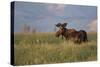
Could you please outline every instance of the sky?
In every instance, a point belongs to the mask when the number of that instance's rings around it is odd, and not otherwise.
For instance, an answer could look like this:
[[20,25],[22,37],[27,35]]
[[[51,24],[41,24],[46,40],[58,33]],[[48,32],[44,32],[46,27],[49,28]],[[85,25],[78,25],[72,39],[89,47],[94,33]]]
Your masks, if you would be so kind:
[[55,24],[59,23],[63,23],[65,22],[69,24],[65,27],[67,28],[73,28],[77,30],[77,31],[80,30],[84,30],[88,32],[96,32],[97,30],[97,7],[95,6],[90,6],[86,5],[88,6],[79,5],[63,4],[56,4],[44,3],[28,2],[15,2],[14,23],[14,32],[19,32],[23,31],[21,30],[22,28],[25,24],[31,27],[32,30],[33,28],[36,29],[37,32],[54,32],[56,27]]

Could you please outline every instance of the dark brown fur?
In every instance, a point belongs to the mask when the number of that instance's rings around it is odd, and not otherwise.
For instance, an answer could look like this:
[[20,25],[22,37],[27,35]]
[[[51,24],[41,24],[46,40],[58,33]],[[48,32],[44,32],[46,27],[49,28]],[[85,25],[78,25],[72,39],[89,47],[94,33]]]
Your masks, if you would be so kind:
[[[68,29],[64,27],[66,26],[67,24],[64,23],[64,24],[59,23],[59,25],[57,26],[60,29],[56,32],[56,37],[59,37],[60,35],[62,35],[62,37],[64,37],[66,40],[72,39],[75,43],[82,43],[82,42],[87,42],[87,33],[84,30],[76,31],[75,29]],[[64,25],[65,24],[65,25]]]

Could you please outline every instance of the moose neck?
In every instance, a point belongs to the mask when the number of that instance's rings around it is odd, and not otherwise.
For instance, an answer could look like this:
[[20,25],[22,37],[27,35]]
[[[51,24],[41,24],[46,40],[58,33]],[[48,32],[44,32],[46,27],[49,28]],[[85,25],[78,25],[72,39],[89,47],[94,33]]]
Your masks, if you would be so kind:
[[66,34],[67,28],[64,28],[62,33],[62,37],[63,35],[66,39],[67,35]]

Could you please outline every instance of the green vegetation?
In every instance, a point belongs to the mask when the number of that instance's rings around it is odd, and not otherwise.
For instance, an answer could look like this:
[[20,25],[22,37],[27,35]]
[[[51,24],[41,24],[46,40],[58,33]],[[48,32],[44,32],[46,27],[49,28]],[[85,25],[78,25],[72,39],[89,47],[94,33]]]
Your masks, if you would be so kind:
[[29,64],[27,65],[32,64],[42,64],[57,63],[70,62],[74,62],[89,61],[93,61],[97,60],[97,38],[96,33],[89,33],[88,36],[89,42],[80,44],[76,44],[69,40],[69,41],[64,40],[66,39],[56,38],[54,34],[55,33],[42,33],[26,34],[19,34],[15,33],[14,40],[14,48],[15,56],[14,54],[15,58],[15,65],[24,65]]

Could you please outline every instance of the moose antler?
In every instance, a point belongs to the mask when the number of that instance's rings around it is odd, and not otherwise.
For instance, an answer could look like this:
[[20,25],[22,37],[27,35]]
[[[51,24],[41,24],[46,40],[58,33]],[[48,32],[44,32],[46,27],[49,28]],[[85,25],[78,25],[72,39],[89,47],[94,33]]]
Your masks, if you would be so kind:
[[62,25],[63,24],[59,23],[55,25],[58,27]]
[[67,25],[67,23],[63,23],[62,26],[65,28]]

